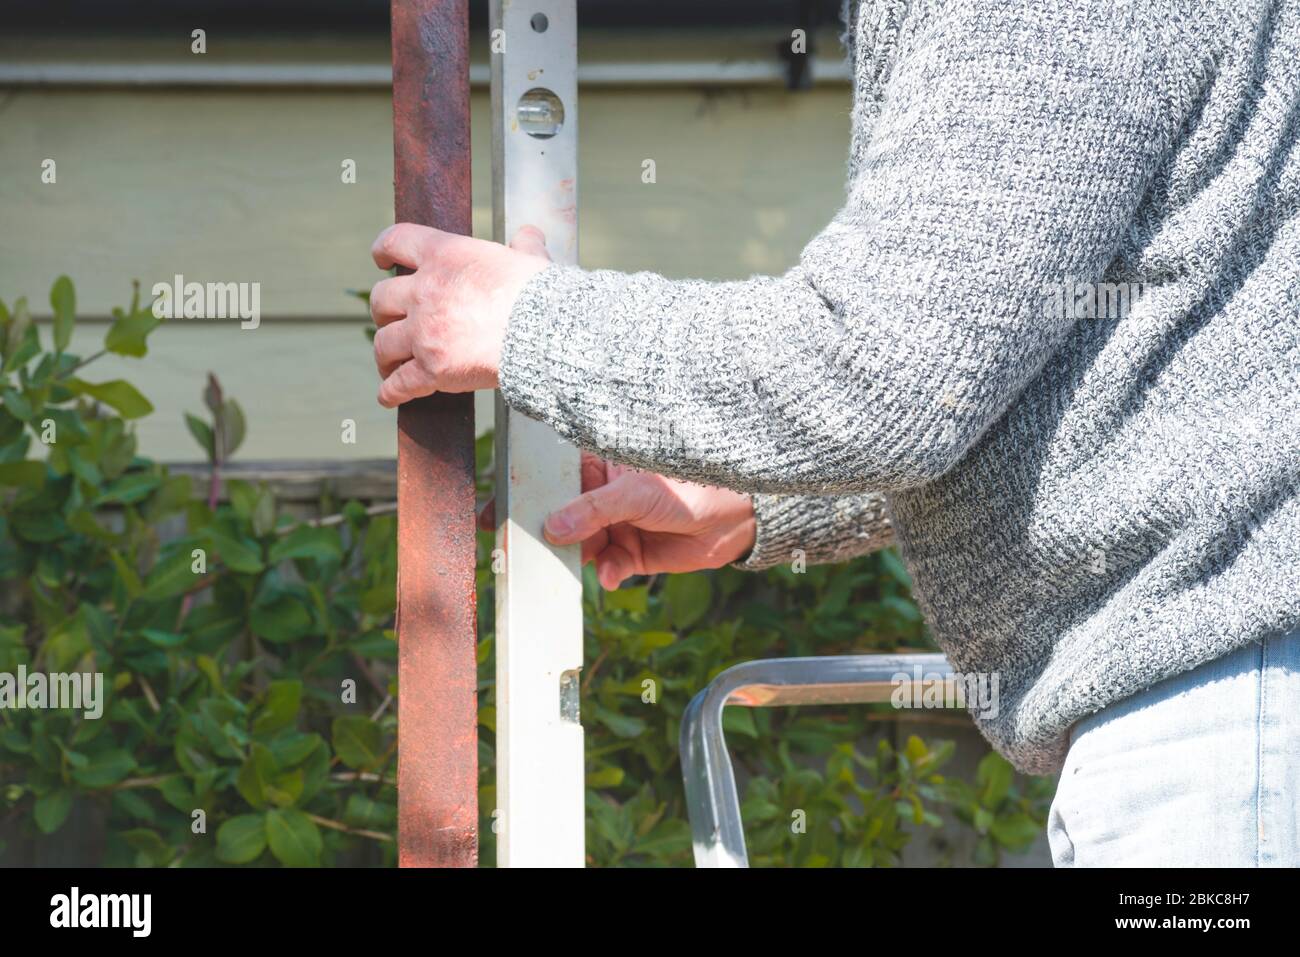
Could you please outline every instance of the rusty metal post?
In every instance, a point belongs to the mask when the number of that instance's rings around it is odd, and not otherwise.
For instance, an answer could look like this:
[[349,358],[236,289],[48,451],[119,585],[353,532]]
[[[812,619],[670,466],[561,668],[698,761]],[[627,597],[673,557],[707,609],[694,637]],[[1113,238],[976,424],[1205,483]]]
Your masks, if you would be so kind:
[[[398,837],[400,866],[475,866],[477,862],[477,752],[474,432],[472,395],[437,395],[403,404],[398,411],[398,548],[397,621],[399,668]],[[472,225],[469,109],[468,0],[391,0],[395,164],[395,218],[468,235]]]

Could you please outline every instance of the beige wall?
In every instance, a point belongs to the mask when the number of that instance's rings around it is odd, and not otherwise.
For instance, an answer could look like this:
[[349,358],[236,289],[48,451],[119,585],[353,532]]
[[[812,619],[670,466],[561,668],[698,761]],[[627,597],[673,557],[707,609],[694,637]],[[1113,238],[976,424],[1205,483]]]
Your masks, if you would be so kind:
[[[250,433],[242,457],[369,457],[395,454],[392,417],[373,403],[376,381],[363,333],[364,307],[344,290],[369,286],[377,276],[367,257],[371,239],[391,218],[391,114],[384,91],[18,89],[0,90],[0,299],[23,295],[43,307],[53,277],[65,272],[76,280],[81,314],[101,317],[129,297],[131,278],[149,286],[181,272],[188,280],[260,282],[263,323],[256,331],[212,320],[175,321],[157,332],[147,360],[103,360],[101,376],[130,375],[159,409],[139,426],[144,451],[169,460],[195,456],[180,412],[199,408],[203,374],[213,369],[250,415]],[[795,95],[767,87],[705,93],[684,88],[587,90],[581,96],[580,202],[582,261],[587,266],[657,270],[671,275],[731,278],[786,269],[841,202],[847,135],[848,87],[834,85]],[[485,90],[474,97],[475,225],[480,236],[490,231],[489,117]],[[77,333],[77,347],[92,350],[104,328],[88,324]],[[340,443],[340,422],[349,417],[359,424],[356,445]],[[41,161],[57,161],[57,184],[41,184]],[[357,184],[340,182],[342,160],[357,162]],[[641,183],[642,160],[657,164],[657,184]]]

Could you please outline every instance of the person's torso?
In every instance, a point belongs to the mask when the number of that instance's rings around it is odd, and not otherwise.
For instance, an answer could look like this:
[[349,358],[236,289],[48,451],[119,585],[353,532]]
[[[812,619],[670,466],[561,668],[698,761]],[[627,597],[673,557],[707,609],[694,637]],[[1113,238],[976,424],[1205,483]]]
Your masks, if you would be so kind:
[[[1170,3],[1170,15],[1201,44],[1202,60],[1190,66],[1170,107],[1188,114],[1111,265],[1101,277],[1074,277],[1061,285],[1059,307],[1073,310],[1077,321],[1045,367],[953,470],[924,487],[890,495],[891,514],[930,623],[949,656],[963,669],[1004,670],[1004,692],[1015,702],[994,737],[1013,737],[1047,711],[1076,712],[1089,701],[1134,691],[1132,672],[1152,668],[1153,655],[1186,666],[1237,640],[1300,624],[1300,107],[1300,2],[1236,0],[1231,3]],[[850,173],[855,173],[886,90],[890,66],[923,31],[926,13],[943,5],[867,0],[849,20],[857,83]]]

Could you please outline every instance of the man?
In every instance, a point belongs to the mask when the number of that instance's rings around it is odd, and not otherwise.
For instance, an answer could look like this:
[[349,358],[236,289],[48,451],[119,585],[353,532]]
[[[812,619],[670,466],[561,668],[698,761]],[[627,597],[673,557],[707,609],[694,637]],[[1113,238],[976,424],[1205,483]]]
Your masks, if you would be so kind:
[[934,636],[958,672],[998,673],[1001,695],[997,717],[975,717],[989,741],[1025,772],[1062,772],[1048,831],[1057,864],[1300,865],[1300,404],[1300,5],[1291,0],[1050,0],[1011,2],[865,0],[847,11],[855,90],[847,203],[786,275],[715,284],[548,264],[538,232],[525,229],[508,248],[403,224],[383,232],[373,250],[379,267],[410,266],[415,274],[379,282],[371,297],[385,406],[430,393],[499,387],[511,405],[615,464],[587,459],[584,496],[547,520],[553,542],[579,542],[609,589],[632,574],[790,561],[834,561],[897,542]]

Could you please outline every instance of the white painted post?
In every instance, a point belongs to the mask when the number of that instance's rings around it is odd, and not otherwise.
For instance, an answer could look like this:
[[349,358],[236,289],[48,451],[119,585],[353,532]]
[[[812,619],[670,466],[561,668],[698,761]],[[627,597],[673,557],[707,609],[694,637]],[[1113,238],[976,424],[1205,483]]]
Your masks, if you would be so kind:
[[[506,409],[498,394],[495,418],[497,546],[504,551],[504,570],[496,576],[497,748],[497,860],[499,866],[584,866],[584,738],[578,715],[578,679],[584,653],[579,548],[555,549],[540,534],[546,514],[580,493],[580,454],[546,426]],[[577,262],[576,181],[577,151],[576,0],[490,0],[490,24],[493,143],[494,237],[507,242],[521,225],[532,224],[544,231],[551,258],[564,264]]]

